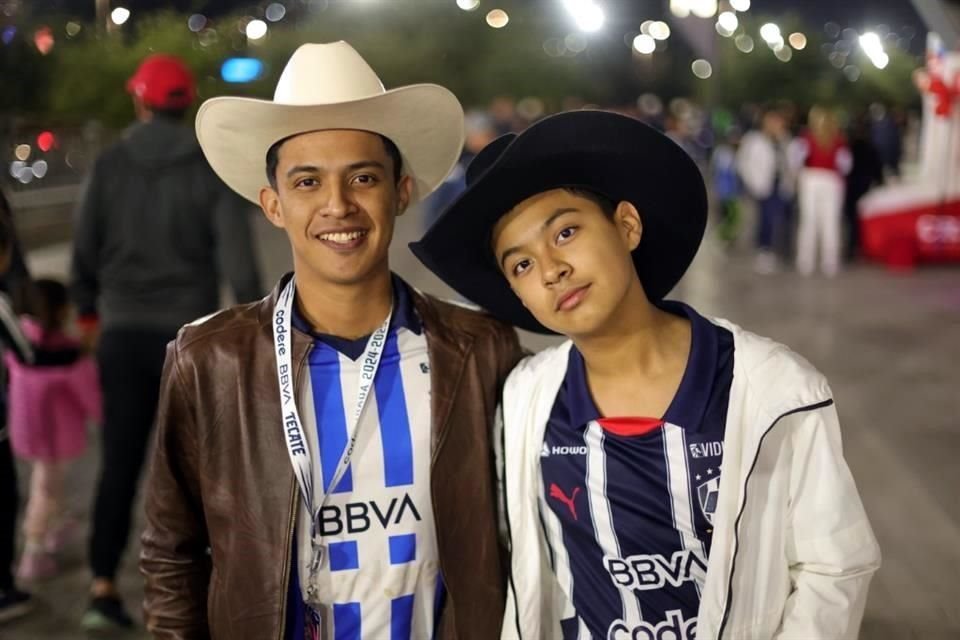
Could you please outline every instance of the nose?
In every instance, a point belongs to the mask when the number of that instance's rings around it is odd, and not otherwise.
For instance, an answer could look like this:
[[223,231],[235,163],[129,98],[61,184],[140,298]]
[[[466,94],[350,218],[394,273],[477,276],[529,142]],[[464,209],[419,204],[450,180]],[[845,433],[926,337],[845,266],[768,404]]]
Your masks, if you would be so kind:
[[323,193],[323,199],[321,209],[321,215],[332,218],[345,218],[353,212],[353,204],[350,199],[347,189],[338,181],[329,181],[325,186]]
[[543,284],[548,287],[552,287],[568,277],[572,272],[572,267],[562,259],[560,257],[548,254],[541,259],[541,271]]

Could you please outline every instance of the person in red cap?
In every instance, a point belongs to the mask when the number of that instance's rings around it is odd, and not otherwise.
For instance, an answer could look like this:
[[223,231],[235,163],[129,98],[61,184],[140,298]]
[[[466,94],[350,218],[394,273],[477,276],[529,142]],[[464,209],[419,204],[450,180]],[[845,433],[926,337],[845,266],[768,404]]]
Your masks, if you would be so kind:
[[104,398],[104,415],[101,464],[89,551],[93,576],[90,605],[81,622],[88,631],[133,625],[117,592],[115,578],[130,533],[131,513],[154,419],[166,346],[181,326],[219,309],[221,279],[229,279],[238,302],[248,302],[261,297],[261,283],[254,256],[246,203],[227,188],[206,163],[193,131],[181,122],[197,97],[194,77],[181,59],[159,53],[146,58],[125,86],[133,99],[137,122],[99,156],[87,180],[76,218],[71,288],[88,346],[96,349]]
[[162,54],[154,54],[146,58],[141,64],[134,75],[129,79],[126,86],[128,93],[133,96],[139,119],[143,109],[152,111],[171,112],[180,116],[191,106],[196,97],[195,81],[191,72],[178,57]]

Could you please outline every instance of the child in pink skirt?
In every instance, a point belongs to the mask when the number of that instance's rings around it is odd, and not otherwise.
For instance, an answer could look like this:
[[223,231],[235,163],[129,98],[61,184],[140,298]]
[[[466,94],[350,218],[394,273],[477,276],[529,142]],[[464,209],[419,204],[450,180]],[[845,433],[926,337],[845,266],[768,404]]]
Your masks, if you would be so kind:
[[34,289],[33,315],[21,317],[22,332],[35,347],[52,352],[63,351],[65,365],[59,366],[33,366],[25,364],[8,354],[6,360],[9,376],[8,421],[13,452],[18,458],[32,462],[31,484],[24,522],[26,544],[17,575],[25,581],[50,577],[58,571],[55,555],[67,527],[74,524],[64,517],[63,486],[67,463],[85,453],[88,423],[101,421],[101,401],[97,372],[93,360],[87,356],[75,359],[68,356],[79,352],[80,344],[64,332],[70,313],[67,291],[63,284],[52,280],[36,280]]

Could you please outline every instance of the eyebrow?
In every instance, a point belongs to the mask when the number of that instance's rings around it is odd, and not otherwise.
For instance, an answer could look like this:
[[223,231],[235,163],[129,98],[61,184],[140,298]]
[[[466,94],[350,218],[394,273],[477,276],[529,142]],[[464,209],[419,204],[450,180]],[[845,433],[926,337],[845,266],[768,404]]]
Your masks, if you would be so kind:
[[[349,164],[345,168],[346,171],[353,171],[365,168],[376,168],[385,172],[386,168],[384,164],[378,161],[370,160],[364,160]],[[287,177],[291,177],[298,173],[321,173],[322,171],[320,167],[313,165],[296,165],[286,172]]]
[[[540,228],[541,232],[547,228],[560,217],[566,214],[579,211],[579,209],[572,207],[563,207],[555,210],[542,224]],[[505,271],[505,263],[508,257],[521,250],[521,246],[515,246],[507,249],[501,254],[500,263],[501,270]]]

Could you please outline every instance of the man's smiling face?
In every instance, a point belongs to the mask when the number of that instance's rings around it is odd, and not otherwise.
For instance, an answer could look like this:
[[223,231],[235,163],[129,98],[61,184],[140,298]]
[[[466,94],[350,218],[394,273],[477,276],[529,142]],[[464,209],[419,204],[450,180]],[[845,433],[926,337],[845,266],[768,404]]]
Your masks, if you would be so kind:
[[404,212],[410,202],[412,181],[407,175],[396,180],[394,162],[381,136],[372,132],[353,130],[325,130],[301,134],[285,140],[279,148],[275,176],[276,187],[263,187],[260,196],[261,206],[271,223],[285,230],[291,243],[295,272],[319,281],[342,285],[361,283],[388,269],[388,254],[396,217]]

